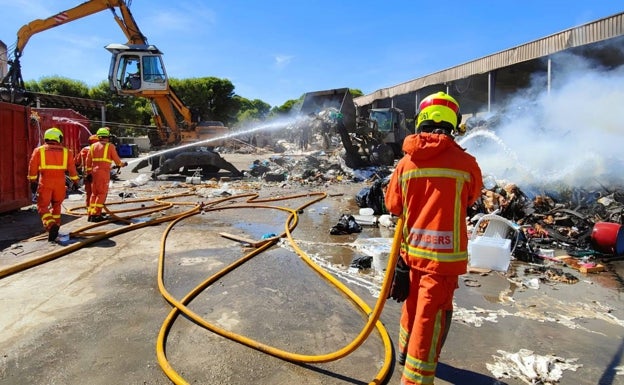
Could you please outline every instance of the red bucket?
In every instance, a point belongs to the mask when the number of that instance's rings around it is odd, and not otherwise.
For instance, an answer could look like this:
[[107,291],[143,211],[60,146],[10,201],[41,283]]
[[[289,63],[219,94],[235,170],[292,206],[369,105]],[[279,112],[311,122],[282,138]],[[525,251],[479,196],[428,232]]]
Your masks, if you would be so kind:
[[624,228],[621,224],[609,222],[596,222],[593,228],[591,236],[592,246],[598,251],[608,254],[620,255],[624,254]]

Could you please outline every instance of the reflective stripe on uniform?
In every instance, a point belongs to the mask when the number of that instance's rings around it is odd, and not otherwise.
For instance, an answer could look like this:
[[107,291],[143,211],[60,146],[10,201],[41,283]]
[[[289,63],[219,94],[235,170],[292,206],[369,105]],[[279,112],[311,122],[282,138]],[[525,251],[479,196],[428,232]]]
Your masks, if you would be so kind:
[[40,147],[40,161],[39,170],[66,170],[68,162],[68,152],[67,148],[63,148],[63,163],[60,165],[46,164],[46,152],[44,147]]
[[[461,232],[459,226],[464,225],[463,216],[461,213],[461,195],[464,183],[470,181],[471,177],[470,173],[460,170],[444,168],[423,168],[410,170],[400,176],[400,181],[404,196],[408,194],[410,180],[421,178],[445,178],[455,180],[455,195],[453,199],[453,217],[461,219],[453,221],[453,231],[441,231],[419,228],[405,229],[404,239],[408,240],[407,248],[410,255],[443,262],[453,262],[462,260],[467,258],[467,252],[460,250],[460,238]],[[409,213],[404,213],[404,215],[409,215]]]
[[90,149],[92,157],[92,161],[95,162],[103,162],[112,163],[112,159],[108,158],[108,151],[110,143],[105,143],[104,148],[104,150],[101,158],[97,158],[93,157],[93,145],[91,145]]

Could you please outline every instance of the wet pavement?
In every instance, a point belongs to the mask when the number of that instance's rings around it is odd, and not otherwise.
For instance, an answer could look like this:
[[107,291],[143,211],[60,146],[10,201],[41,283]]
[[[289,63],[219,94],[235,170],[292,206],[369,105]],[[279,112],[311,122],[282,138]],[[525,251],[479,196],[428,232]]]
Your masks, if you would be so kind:
[[[171,384],[157,360],[157,339],[172,308],[158,289],[160,247],[167,222],[118,234],[0,279],[0,354],[0,384]],[[510,360],[526,350],[533,352],[529,359],[544,358],[552,370],[561,369],[559,384],[624,385],[624,310],[622,261],[606,264],[607,272],[584,274],[565,266],[556,265],[578,278],[576,284],[552,281],[526,271],[529,264],[515,260],[507,274],[492,272],[471,273],[460,277],[453,323],[441,359],[435,384],[527,384]],[[327,197],[300,210],[293,238],[306,255],[339,280],[371,307],[376,303],[385,260],[383,252],[375,256],[370,269],[359,270],[349,266],[353,259],[363,255],[361,245],[392,236],[392,229],[364,225],[361,233],[329,235],[342,213],[358,213],[353,196],[367,183],[340,182],[316,185],[293,183],[271,183],[236,180],[189,185],[174,179],[128,187],[123,184],[138,175],[124,172],[111,191],[111,197],[130,192],[138,199],[187,192],[201,194],[164,199],[177,204],[144,217],[158,218],[187,209],[186,203],[207,203],[234,196],[216,209],[191,217],[176,224],[167,235],[162,266],[164,287],[178,300],[228,265],[249,254],[253,247],[221,236],[221,232],[255,240],[282,234],[289,214],[283,208],[297,209],[316,197],[310,193],[325,192]],[[308,266],[287,241],[283,240],[213,282],[194,297],[187,307],[211,325],[287,352],[314,355],[332,353],[349,344],[364,326],[366,318],[346,296]],[[177,316],[167,333],[165,351],[171,368],[191,384],[365,384],[372,381],[384,363],[384,345],[375,330],[359,348],[342,359],[321,364],[297,364],[275,357],[216,334],[187,316]],[[50,245],[38,235],[40,226],[36,212],[26,210],[2,215],[0,270],[64,249],[61,245]],[[400,304],[388,301],[380,318],[392,341],[396,345]],[[87,225],[86,218],[64,215],[62,231],[77,231]],[[253,162],[254,156],[223,155],[241,170]],[[392,366],[386,383],[399,384],[401,367]],[[123,227],[119,222],[89,230],[94,234]],[[250,193],[273,200],[251,203],[241,195]],[[66,209],[81,205],[83,200],[66,200]],[[125,201],[136,209],[149,204]],[[495,378],[506,371],[511,378]]]

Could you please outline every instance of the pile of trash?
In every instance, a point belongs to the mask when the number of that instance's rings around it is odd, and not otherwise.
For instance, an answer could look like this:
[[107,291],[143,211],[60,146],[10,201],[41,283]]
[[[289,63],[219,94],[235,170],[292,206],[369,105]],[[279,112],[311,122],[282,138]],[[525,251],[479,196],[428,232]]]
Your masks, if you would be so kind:
[[359,182],[370,179],[374,175],[387,175],[391,172],[385,168],[370,170],[354,170],[346,166],[339,154],[320,151],[314,153],[291,155],[285,154],[275,155],[263,160],[255,160],[244,173],[246,176],[258,178],[268,182],[279,182],[288,181],[311,185],[323,185],[327,183],[348,181]]
[[[516,184],[485,177],[481,198],[469,209],[467,224],[470,232],[482,215],[494,213],[518,225],[521,230],[512,247],[515,259],[530,262],[543,262],[544,256],[541,249],[563,249],[572,257],[597,258],[624,258],[624,228],[611,228],[605,231],[617,232],[617,238],[612,248],[599,243],[595,236],[596,229],[605,230],[605,223],[621,226],[624,221],[624,188],[608,188],[592,189],[563,187],[559,189],[529,188],[525,191]],[[328,183],[351,181],[356,182],[367,182],[367,186],[362,188],[354,198],[359,208],[371,208],[375,216],[388,215],[384,204],[384,191],[392,170],[384,167],[362,170],[355,170],[347,168],[339,155],[320,151],[299,155],[278,155],[262,160],[255,160],[245,174],[269,182],[295,182],[312,185],[324,185]]]
[[[483,213],[494,213],[519,225],[522,231],[514,249],[514,258],[530,262],[537,262],[544,257],[538,251],[545,248],[565,250],[570,256],[581,257],[614,258],[624,254],[624,231],[620,228],[624,218],[624,189],[614,189],[588,190],[581,188],[569,188],[558,190],[545,191],[525,193],[514,183],[506,183],[501,185],[497,184],[489,188],[484,188],[481,199],[469,209],[470,224],[474,224]],[[605,245],[603,241],[597,238],[597,231],[608,231],[616,238],[611,245]]]

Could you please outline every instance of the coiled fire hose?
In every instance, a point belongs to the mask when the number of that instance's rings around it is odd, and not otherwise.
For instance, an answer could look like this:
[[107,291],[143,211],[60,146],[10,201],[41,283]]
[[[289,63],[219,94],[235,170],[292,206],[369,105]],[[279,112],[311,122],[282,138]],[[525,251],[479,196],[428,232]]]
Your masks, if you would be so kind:
[[[174,307],[164,321],[157,338],[156,348],[158,361],[164,373],[176,384],[189,384],[169,363],[166,356],[165,345],[168,333],[177,317],[182,313],[208,330],[234,341],[284,360],[299,363],[323,363],[337,360],[346,356],[358,348],[368,337],[375,327],[383,342],[385,350],[384,363],[370,384],[381,384],[390,370],[392,358],[392,348],[390,339],[386,330],[379,320],[389,292],[400,247],[402,221],[398,219],[384,279],[376,303],[372,311],[369,306],[347,287],[320,267],[300,248],[292,237],[292,233],[298,222],[298,212],[326,197],[326,193],[313,193],[261,200],[257,199],[258,194],[243,194],[218,199],[203,207],[203,211],[211,211],[246,208],[265,208],[279,210],[289,213],[284,232],[260,246],[207,279],[196,287],[180,300],[175,299],[166,289],[163,279],[167,237],[175,225],[186,219],[202,212],[202,206],[196,202],[169,201],[174,198],[195,195],[191,193],[182,193],[155,198],[109,203],[105,209],[113,218],[112,220],[88,225],[71,233],[72,237],[86,237],[79,242],[74,243],[34,259],[0,270],[0,279],[76,251],[83,247],[107,238],[140,228],[166,222],[170,222],[163,233],[158,265],[158,286],[162,296]],[[288,352],[230,332],[206,321],[187,307],[192,300],[213,283],[252,258],[273,246],[283,237],[287,238],[291,246],[307,265],[348,297],[356,305],[367,318],[367,322],[353,341],[335,352],[317,355],[306,355]],[[130,219],[171,208],[175,205],[192,207],[181,213],[164,216],[144,222],[133,223]],[[305,197],[316,196],[316,198],[295,209],[269,205],[261,205],[257,203]],[[154,201],[154,205],[131,209],[112,211],[108,207],[116,204],[145,202]],[[105,231],[88,231],[114,221],[125,222],[127,226]],[[217,204],[243,197],[250,197],[247,205],[234,205],[223,207]],[[117,214],[141,211],[137,214],[122,217]]]
[[[385,351],[384,363],[374,379],[369,384],[381,384],[390,370],[392,358],[392,348],[390,339],[386,330],[379,320],[382,311],[389,292],[401,242],[401,232],[402,220],[397,222],[385,276],[377,302],[373,310],[347,287],[313,262],[305,252],[299,248],[291,233],[298,221],[298,212],[307,206],[319,200],[317,199],[297,209],[273,206],[252,206],[282,210],[290,213],[285,226],[285,232],[280,236],[254,250],[210,277],[190,291],[185,297],[180,300],[175,299],[167,290],[163,282],[166,241],[169,233],[175,225],[194,214],[189,214],[176,219],[169,224],[165,230],[161,239],[161,253],[159,258],[158,277],[158,284],[161,294],[173,307],[163,323],[157,339],[157,358],[162,369],[169,378],[176,384],[190,384],[169,363],[166,356],[165,345],[168,333],[177,317],[183,314],[199,325],[217,334],[257,350],[288,361],[299,363],[321,363],[333,361],[342,358],[356,350],[368,337],[375,327],[384,343]],[[285,235],[288,239],[290,244],[297,253],[312,269],[345,294],[361,309],[362,313],[368,316],[367,322],[356,338],[346,346],[332,353],[317,355],[304,355],[285,351],[225,330],[214,324],[208,322],[191,310],[187,306],[193,299],[213,283],[258,254],[273,246],[278,239]],[[250,206],[230,206],[210,209],[205,211],[241,208]]]

